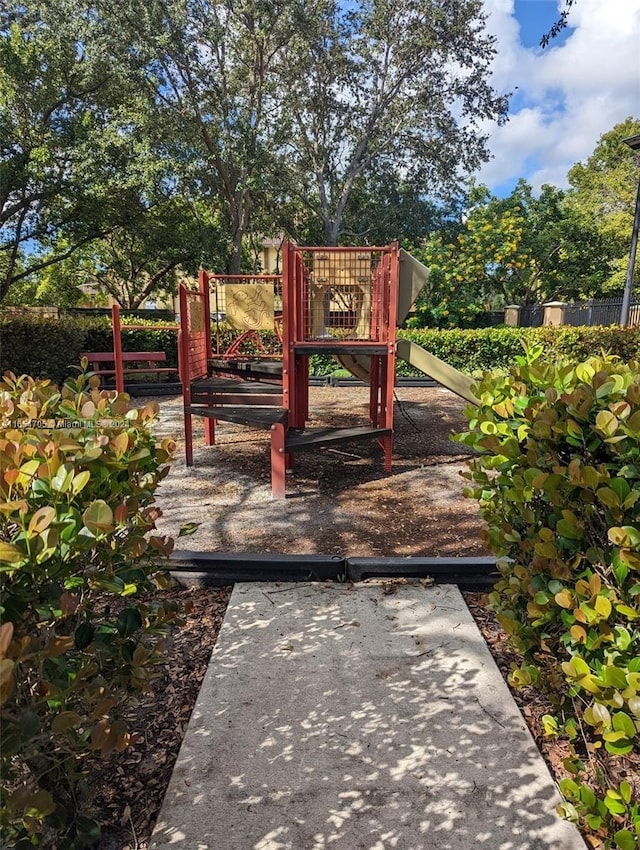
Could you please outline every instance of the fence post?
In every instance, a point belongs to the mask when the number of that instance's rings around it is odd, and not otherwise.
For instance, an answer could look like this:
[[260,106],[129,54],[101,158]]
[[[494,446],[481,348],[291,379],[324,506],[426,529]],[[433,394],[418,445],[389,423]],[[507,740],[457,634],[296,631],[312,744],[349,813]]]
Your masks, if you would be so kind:
[[520,322],[520,309],[521,309],[519,305],[509,305],[505,307],[504,314],[504,321],[505,325],[512,326],[519,326]]
[[567,305],[563,302],[557,301],[553,301],[544,303],[544,312],[543,325],[548,326],[559,326],[564,324],[564,313]]

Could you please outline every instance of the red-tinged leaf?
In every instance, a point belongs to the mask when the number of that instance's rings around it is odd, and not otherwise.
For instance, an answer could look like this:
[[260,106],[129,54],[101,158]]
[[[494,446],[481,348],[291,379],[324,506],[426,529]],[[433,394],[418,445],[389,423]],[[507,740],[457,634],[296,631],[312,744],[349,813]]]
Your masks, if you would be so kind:
[[89,505],[82,515],[85,526],[94,534],[104,533],[108,533],[114,530],[113,521],[113,512],[107,503],[103,500],[96,500]]
[[117,458],[119,458],[129,449],[129,435],[125,432],[121,432],[110,440],[112,448],[114,448]]
[[44,506],[37,510],[31,519],[27,530],[32,534],[40,534],[46,529],[47,529],[56,517],[56,511],[54,507],[50,506]]
[[76,611],[79,604],[79,596],[65,591],[61,596],[60,599],[61,610],[65,616],[72,616]]
[[56,636],[49,641],[45,647],[44,653],[47,658],[56,657],[61,655],[73,648],[74,644],[73,636]]

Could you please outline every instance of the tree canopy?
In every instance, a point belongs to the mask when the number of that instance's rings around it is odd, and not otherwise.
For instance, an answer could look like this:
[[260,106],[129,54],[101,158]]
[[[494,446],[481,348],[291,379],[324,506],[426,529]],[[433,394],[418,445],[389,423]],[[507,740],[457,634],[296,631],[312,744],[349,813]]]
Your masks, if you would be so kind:
[[255,271],[249,247],[276,233],[316,244],[382,244],[397,238],[433,264],[429,296],[436,304],[453,294],[476,305],[615,292],[622,286],[638,167],[622,138],[640,132],[640,121],[629,119],[603,136],[590,159],[571,168],[567,193],[547,185],[538,196],[522,181],[508,198],[496,198],[480,187],[468,188],[469,177],[489,156],[485,127],[506,120],[508,101],[491,87],[490,70],[497,46],[486,30],[481,0],[369,0],[356,4],[319,0],[67,0],[45,5],[37,0],[6,0],[0,12],[0,300],[72,302],[79,297],[78,282],[93,284],[131,308],[162,289],[171,291],[179,275],[202,265],[228,272]]
[[456,235],[448,239],[436,231],[418,248],[424,261],[432,270],[429,289],[423,298],[432,304],[461,302],[455,309],[503,306],[509,304],[532,304],[554,299],[571,300],[596,295],[607,282],[612,258],[608,253],[607,243],[592,222],[578,215],[567,201],[567,192],[545,184],[537,198],[529,184],[522,179],[507,198],[493,197],[484,186],[474,187],[470,194],[470,206]]
[[[105,0],[66,0],[46,6],[34,0],[8,0],[0,14],[2,172],[1,296],[12,286],[88,247],[105,282],[105,247],[144,242],[140,234],[170,227],[179,197],[187,228],[202,234],[201,218],[192,214],[198,204],[208,206],[207,220],[217,222],[218,244],[227,246],[226,270],[237,273],[245,262],[244,239],[259,232],[318,233],[320,242],[335,243],[361,227],[361,211],[379,207],[384,214],[373,219],[389,222],[388,240],[398,234],[386,188],[411,209],[433,209],[435,199],[461,196],[467,171],[489,158],[482,122],[506,118],[507,101],[490,87],[490,65],[496,50],[478,0],[397,0],[376,0],[347,6],[331,0],[198,0],[124,0],[116,5]],[[185,239],[192,249],[183,262],[221,260],[197,239]],[[157,268],[145,271],[147,283],[178,256],[166,251]]]
[[375,179],[409,185],[431,197],[451,198],[459,191],[462,178],[489,158],[486,136],[478,129],[482,119],[504,120],[508,102],[491,88],[488,71],[495,52],[495,39],[484,32],[485,17],[477,0],[460,0],[448,4],[411,0],[393,3],[371,0],[351,6],[328,3],[313,16],[291,64],[282,106],[283,122],[291,126],[279,158],[291,192],[322,222],[324,243],[336,245],[343,231],[343,223],[358,184]]
[[576,163],[568,173],[570,188],[567,197],[567,206],[579,221],[596,230],[601,240],[608,248],[610,260],[604,290],[613,292],[623,290],[625,280],[633,222],[636,195],[640,179],[640,158],[624,143],[624,139],[640,134],[640,120],[629,117],[601,136],[593,152],[584,163]]

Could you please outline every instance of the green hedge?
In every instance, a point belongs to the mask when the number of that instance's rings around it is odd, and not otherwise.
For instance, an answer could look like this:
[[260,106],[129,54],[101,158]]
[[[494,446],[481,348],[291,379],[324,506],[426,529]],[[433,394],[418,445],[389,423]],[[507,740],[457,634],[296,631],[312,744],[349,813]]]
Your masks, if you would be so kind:
[[[640,329],[624,329],[613,327],[564,327],[522,328],[500,327],[496,328],[442,330],[436,329],[399,330],[398,337],[412,340],[456,368],[468,373],[509,367],[522,352],[522,341],[531,345],[542,343],[548,356],[584,359],[604,351],[617,355],[627,362],[635,357],[640,349]],[[73,372],[72,365],[78,365],[81,351],[109,351],[113,348],[109,317],[100,318],[68,317],[58,320],[29,316],[0,316],[0,374],[8,369],[20,374],[25,373],[60,383]],[[148,329],[122,332],[124,351],[157,350],[166,352],[168,366],[177,366],[177,335],[174,331],[157,329],[152,321],[144,322]],[[313,375],[335,374],[340,367],[331,356],[317,355],[311,358],[310,368]],[[260,335],[265,350],[276,351],[279,343],[274,335],[263,331]],[[421,376],[418,372],[400,360],[397,370],[400,376]],[[224,327],[222,344],[225,348],[232,341],[232,332]],[[244,351],[251,354],[252,348],[250,344]]]
[[[603,350],[620,357],[625,361],[632,360],[640,349],[640,329],[625,329],[613,327],[565,327],[520,328],[508,327],[463,330],[459,329],[445,330],[427,329],[398,331],[398,337],[409,339],[461,371],[468,373],[511,367],[515,357],[523,353],[523,341],[528,345],[543,344],[545,353],[551,358],[562,357],[581,359],[598,354]],[[400,375],[416,375],[421,374],[404,363],[400,362],[397,370]]]
[[[58,320],[32,316],[0,315],[0,374],[7,370],[20,374],[27,374],[61,383],[73,373],[73,367],[79,365],[80,354],[85,351],[113,351],[110,317],[65,317]],[[143,322],[149,329],[122,331],[123,351],[165,351],[167,356],[167,365],[177,367],[177,333],[169,330],[154,329],[154,322]]]

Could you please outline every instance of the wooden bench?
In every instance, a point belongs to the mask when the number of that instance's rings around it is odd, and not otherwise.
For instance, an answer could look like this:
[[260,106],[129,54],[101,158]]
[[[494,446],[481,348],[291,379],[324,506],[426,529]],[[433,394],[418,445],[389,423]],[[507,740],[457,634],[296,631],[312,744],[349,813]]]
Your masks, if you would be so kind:
[[[171,367],[159,367],[157,363],[166,363],[166,353],[162,351],[153,351],[131,352],[122,352],[123,370],[123,375],[133,375],[154,374],[159,382],[161,373],[177,373],[177,368]],[[116,376],[115,361],[115,356],[113,352],[85,352],[80,355],[88,359],[91,371],[103,378]],[[111,368],[104,368],[106,364]]]

